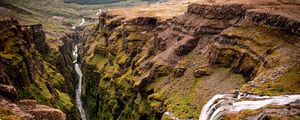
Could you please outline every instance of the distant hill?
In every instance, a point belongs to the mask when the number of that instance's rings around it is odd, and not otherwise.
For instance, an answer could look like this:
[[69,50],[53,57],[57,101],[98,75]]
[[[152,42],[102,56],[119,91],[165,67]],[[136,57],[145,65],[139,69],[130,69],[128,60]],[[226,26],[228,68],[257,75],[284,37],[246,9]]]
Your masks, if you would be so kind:
[[[130,1],[128,0],[64,0],[65,3],[70,3],[85,4],[104,4],[115,3],[123,1]],[[143,1],[156,2],[161,0],[129,0],[132,1]]]

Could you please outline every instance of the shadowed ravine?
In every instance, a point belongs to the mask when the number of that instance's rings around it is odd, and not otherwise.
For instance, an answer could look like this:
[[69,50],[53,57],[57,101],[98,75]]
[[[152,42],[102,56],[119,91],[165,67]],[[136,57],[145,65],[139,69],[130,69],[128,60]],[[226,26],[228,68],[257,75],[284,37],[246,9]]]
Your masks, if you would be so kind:
[[76,90],[76,103],[78,108],[80,112],[81,118],[82,120],[86,120],[86,117],[85,112],[82,106],[81,96],[82,80],[82,72],[78,63],[77,64],[78,54],[78,50],[77,45],[75,45],[73,51],[73,55],[75,59],[73,62],[74,64],[75,70],[78,75],[78,77],[79,81],[78,86]]

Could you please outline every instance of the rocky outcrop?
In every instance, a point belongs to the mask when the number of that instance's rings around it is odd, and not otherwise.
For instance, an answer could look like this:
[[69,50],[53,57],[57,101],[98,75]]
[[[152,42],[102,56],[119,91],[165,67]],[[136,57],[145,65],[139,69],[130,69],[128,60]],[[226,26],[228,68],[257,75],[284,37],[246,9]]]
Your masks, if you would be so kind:
[[66,115],[60,110],[52,108],[48,106],[37,104],[37,101],[33,100],[20,100],[19,102],[15,103],[9,100],[8,100],[1,98],[0,97],[0,102],[1,110],[0,114],[1,114],[0,118],[7,119],[18,119],[33,120],[38,119],[57,120],[66,120]]
[[140,17],[127,21],[129,24],[133,24],[143,26],[150,26],[154,28],[156,26],[157,20],[156,18],[152,17]]
[[266,12],[259,12],[252,10],[250,10],[246,12],[245,19],[247,19],[256,23],[259,24],[267,25],[276,27],[280,29],[282,29],[295,34],[298,35],[300,35],[300,23],[299,19],[290,18],[283,16],[270,13]]
[[[13,101],[17,101],[20,99],[34,99],[40,104],[44,104],[53,107],[48,109],[48,107],[45,113],[49,110],[51,116],[41,115],[40,118],[53,117],[57,116],[57,118],[65,118],[65,114],[58,110],[52,108],[57,108],[69,114],[68,115],[68,119],[76,118],[76,109],[70,96],[73,94],[72,83],[74,76],[72,76],[72,69],[71,54],[70,57],[70,65],[69,65],[63,61],[62,53],[50,49],[45,37],[45,33],[43,32],[41,24],[33,25],[20,25],[15,19],[6,19],[0,21],[1,26],[0,29],[1,42],[0,57],[0,88],[1,86],[0,96]],[[43,112],[43,110],[38,109],[37,112]],[[59,69],[59,67],[64,67],[67,69]]]
[[187,13],[195,14],[200,16],[204,18],[211,19],[231,19],[239,17],[243,17],[245,14],[246,10],[245,6],[237,4],[223,5],[215,5],[197,4],[192,4],[188,6]]

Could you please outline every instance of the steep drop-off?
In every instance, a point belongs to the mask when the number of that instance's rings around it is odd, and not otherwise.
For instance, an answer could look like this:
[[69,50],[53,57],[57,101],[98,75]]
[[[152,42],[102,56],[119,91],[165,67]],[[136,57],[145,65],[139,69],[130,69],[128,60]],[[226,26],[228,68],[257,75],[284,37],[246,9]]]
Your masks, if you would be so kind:
[[[1,105],[0,109],[1,111],[0,116],[2,120],[9,117],[24,119],[29,116],[32,119],[74,119],[78,118],[78,112],[72,98],[75,98],[74,90],[75,92],[76,74],[73,67],[71,52],[76,34],[72,35],[70,34],[60,39],[65,43],[63,45],[56,49],[49,47],[41,24],[33,25],[20,25],[15,19],[6,19],[0,21],[0,34],[1,38],[0,51],[0,93]],[[31,100],[21,100],[23,99],[33,99]]]
[[[166,112],[178,117],[188,119],[198,119],[202,108],[214,95],[224,93],[233,93],[237,91],[261,95],[269,95],[298,94],[300,86],[299,82],[300,74],[300,53],[299,30],[300,24],[298,16],[280,14],[275,10],[290,9],[300,9],[297,7],[268,4],[264,6],[256,6],[237,4],[212,5],[208,4],[190,4],[185,14],[164,21],[151,17],[143,17],[127,20],[123,17],[106,14],[102,14],[97,25],[87,27],[83,34],[84,38],[81,49],[83,56],[83,94],[84,106],[88,119],[166,119],[170,118]],[[298,111],[295,115],[283,114],[276,112],[266,113],[266,117],[270,119],[276,118],[299,119],[299,107],[291,106]],[[238,114],[229,114],[224,118],[233,119],[245,118],[258,113],[258,111],[242,112]],[[283,110],[284,106],[277,106],[276,111]]]

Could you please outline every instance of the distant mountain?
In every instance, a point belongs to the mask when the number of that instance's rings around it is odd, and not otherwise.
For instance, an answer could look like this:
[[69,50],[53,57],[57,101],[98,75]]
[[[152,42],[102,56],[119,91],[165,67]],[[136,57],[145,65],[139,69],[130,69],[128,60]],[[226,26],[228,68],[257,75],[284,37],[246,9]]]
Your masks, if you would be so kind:
[[[104,4],[115,3],[123,1],[129,1],[127,0],[64,0],[65,3],[70,3],[85,4]],[[132,1],[143,1],[156,2],[161,0],[129,0]]]

